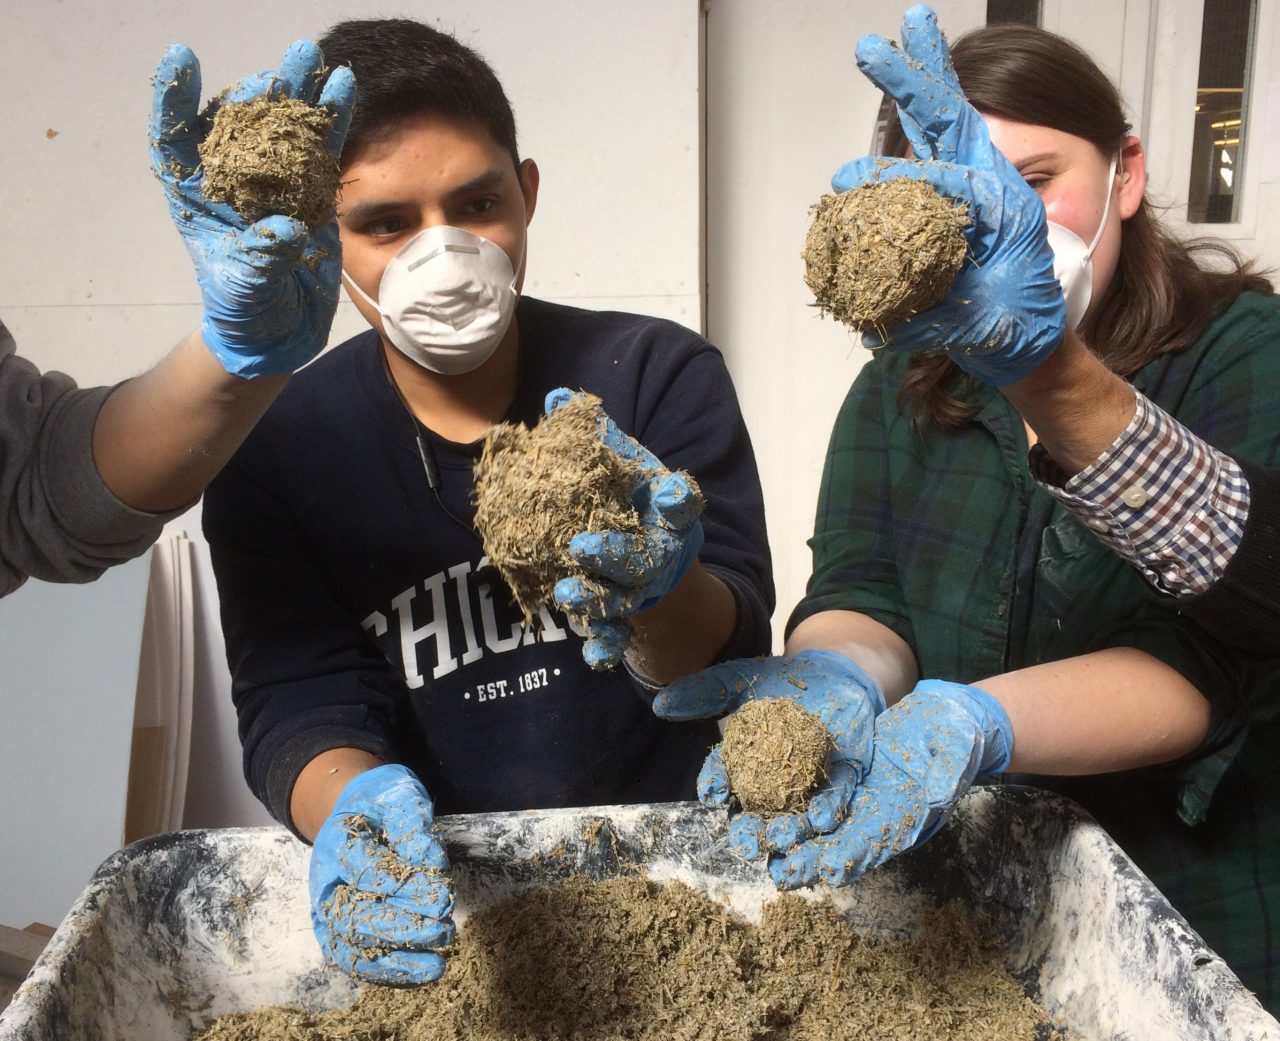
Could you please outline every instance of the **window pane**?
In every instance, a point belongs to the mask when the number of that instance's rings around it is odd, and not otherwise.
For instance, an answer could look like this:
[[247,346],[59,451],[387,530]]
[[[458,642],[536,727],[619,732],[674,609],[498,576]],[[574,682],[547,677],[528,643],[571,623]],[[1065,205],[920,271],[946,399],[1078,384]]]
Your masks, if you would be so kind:
[[1248,113],[1248,85],[1251,78],[1256,0],[1205,0],[1203,25],[1187,218],[1191,223],[1229,223],[1239,221]]
[[1040,0],[987,0],[986,19],[988,24],[1013,22],[1036,26],[1040,25]]

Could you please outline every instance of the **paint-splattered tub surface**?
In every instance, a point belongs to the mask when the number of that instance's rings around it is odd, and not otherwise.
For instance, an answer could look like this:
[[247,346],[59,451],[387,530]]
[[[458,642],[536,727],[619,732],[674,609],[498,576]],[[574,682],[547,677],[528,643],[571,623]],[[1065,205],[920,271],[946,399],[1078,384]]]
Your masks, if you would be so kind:
[[[860,931],[909,934],[924,911],[954,897],[991,922],[1008,944],[1008,963],[1055,1019],[1084,1041],[1280,1040],[1280,1027],[1101,830],[1071,802],[1029,788],[975,788],[932,842],[832,895]],[[105,861],[0,1020],[0,1041],[185,1041],[221,1013],[283,1002],[338,1008],[351,1000],[355,988],[342,974],[323,965],[310,928],[306,888],[307,848],[282,830],[269,828],[182,832],[141,841]],[[680,878],[750,918],[774,892],[765,874],[727,851],[725,817],[689,803],[458,816],[442,819],[464,929],[466,913],[527,886],[579,872],[603,879],[637,866],[654,879]]]

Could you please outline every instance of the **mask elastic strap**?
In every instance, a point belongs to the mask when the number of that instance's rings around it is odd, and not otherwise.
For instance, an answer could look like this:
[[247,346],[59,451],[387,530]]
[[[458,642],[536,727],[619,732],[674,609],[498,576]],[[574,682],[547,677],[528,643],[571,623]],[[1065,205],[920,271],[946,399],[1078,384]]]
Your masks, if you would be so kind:
[[518,265],[513,273],[513,277],[510,284],[512,291],[515,292],[520,276],[527,258],[528,245],[526,236],[526,241]]
[[369,297],[348,275],[344,269],[341,269],[341,276],[349,288],[353,290],[371,306],[381,314],[381,309],[378,302]]
[[1084,256],[1085,261],[1091,258],[1101,238],[1107,222],[1114,186],[1115,175],[1118,167],[1118,152],[1111,160],[1107,181],[1107,192],[1104,210],[1100,223],[1093,239],[1089,245]]

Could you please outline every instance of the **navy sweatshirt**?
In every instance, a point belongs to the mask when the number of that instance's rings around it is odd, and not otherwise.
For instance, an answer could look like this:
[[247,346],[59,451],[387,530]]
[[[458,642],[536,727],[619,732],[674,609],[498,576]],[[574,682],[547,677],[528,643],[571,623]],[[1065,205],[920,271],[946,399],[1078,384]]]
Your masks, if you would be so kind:
[[[492,573],[473,525],[473,465],[481,444],[453,444],[420,427],[440,471],[439,495],[431,490],[414,441],[415,424],[384,373],[377,335],[371,330],[339,346],[294,378],[205,496],[204,527],[212,551],[248,783],[277,819],[290,825],[289,803],[295,778],[314,756],[333,747],[357,747],[415,770],[442,813],[690,799],[701,760],[717,738],[714,722],[670,724],[652,715],[650,694],[621,668],[596,674],[582,662],[582,643],[561,613],[545,611],[527,633],[505,585]],[[720,659],[768,653],[773,594],[761,492],[750,443],[722,357],[707,341],[673,322],[618,313],[591,312],[523,298],[516,313],[520,335],[518,387],[506,419],[536,423],[547,391],[563,385],[597,394],[611,418],[671,468],[684,468],[697,479],[707,499],[701,562],[735,592],[739,622]]]

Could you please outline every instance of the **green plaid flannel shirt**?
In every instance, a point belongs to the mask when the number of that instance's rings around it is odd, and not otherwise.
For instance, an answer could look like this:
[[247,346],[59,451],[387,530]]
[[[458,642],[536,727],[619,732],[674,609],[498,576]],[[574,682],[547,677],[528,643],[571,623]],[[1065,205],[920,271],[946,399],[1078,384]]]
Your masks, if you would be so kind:
[[[897,401],[908,358],[883,350],[861,370],[838,416],[828,451],[811,546],[814,564],[806,595],[789,619],[788,632],[806,617],[827,610],[861,611],[893,629],[913,648],[923,676],[964,682],[1114,646],[1140,648],[1184,674],[1212,703],[1211,733],[1202,747],[1183,761],[1160,768],[1078,782],[1038,778],[1033,783],[1068,791],[1088,808],[1209,942],[1274,1011],[1280,992],[1270,921],[1280,912],[1280,725],[1271,723],[1280,705],[1280,643],[1251,657],[1233,653],[1153,595],[1144,580],[1036,483],[1029,471],[1022,419],[997,390],[974,387],[970,399],[980,410],[960,431],[915,428]],[[1272,466],[1280,462],[1280,298],[1246,293],[1222,313],[1191,348],[1150,363],[1134,376],[1132,384],[1203,439],[1230,455]]]

